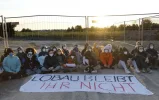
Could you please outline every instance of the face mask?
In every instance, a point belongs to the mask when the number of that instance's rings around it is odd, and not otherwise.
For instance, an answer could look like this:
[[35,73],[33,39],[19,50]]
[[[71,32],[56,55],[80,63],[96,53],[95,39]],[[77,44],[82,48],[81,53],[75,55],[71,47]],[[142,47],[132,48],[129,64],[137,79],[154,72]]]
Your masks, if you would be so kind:
[[54,48],[53,51],[56,51],[56,48]]
[[28,58],[32,58],[33,54],[32,56],[32,52],[28,52],[27,56]]
[[139,52],[143,52],[143,49],[142,49],[140,50],[139,51]]
[[127,51],[125,51],[124,54],[127,55]]
[[9,54],[12,58],[13,54],[13,53],[9,53]]
[[74,57],[75,56],[71,56],[72,60]]
[[22,53],[24,51],[20,50],[19,49],[19,53]]
[[43,52],[46,52],[46,49],[42,49]]
[[50,54],[48,55],[52,57],[53,55],[54,54]]
[[153,49],[153,46],[150,46],[150,49]]
[[103,51],[106,53],[108,53],[108,50]]

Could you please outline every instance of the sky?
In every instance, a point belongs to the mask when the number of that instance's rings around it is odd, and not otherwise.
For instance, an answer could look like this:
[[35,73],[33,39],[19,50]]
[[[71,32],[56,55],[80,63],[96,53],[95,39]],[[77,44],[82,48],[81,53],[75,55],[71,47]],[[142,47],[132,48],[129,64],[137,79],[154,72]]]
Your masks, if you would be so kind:
[[[145,13],[158,13],[159,5],[158,7],[159,1],[157,0],[1,0],[0,3],[0,15],[7,17],[17,16],[34,15],[59,15],[86,16],[100,16],[109,15],[126,14]],[[109,23],[110,24],[117,22],[121,22],[125,20],[131,20],[140,18],[146,16],[132,16],[130,17],[107,17],[106,19],[102,18],[95,18],[95,20],[98,20],[98,24],[96,25],[103,26]]]

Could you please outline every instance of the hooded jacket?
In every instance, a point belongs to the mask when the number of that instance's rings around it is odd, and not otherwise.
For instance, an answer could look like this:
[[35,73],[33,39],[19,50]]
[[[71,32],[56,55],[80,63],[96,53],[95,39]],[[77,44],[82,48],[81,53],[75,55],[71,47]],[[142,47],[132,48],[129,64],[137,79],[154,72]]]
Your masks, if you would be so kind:
[[47,52],[44,52],[43,49],[46,49],[46,46],[43,46],[41,49],[41,51],[38,55],[38,57],[42,56],[46,56],[47,54]]
[[148,49],[145,51],[152,56],[154,56],[158,57],[158,55],[157,51],[153,48],[152,50],[150,47],[150,45],[153,45],[154,48],[154,45],[155,44],[151,43],[148,45]]
[[17,51],[22,50],[22,53],[19,52],[15,55],[18,56],[21,62],[21,64],[24,64],[25,60],[25,55],[24,51],[22,47],[17,48]]
[[103,51],[100,55],[100,59],[101,61],[105,66],[105,64],[111,66],[113,61],[113,57],[111,52],[111,48],[110,45],[107,45],[104,47],[104,51],[106,48],[109,52],[108,53],[104,52]]
[[20,71],[21,65],[20,61],[18,57],[13,55],[12,58],[9,54],[8,56],[4,58],[3,63],[3,69],[7,72],[16,72],[16,73]]

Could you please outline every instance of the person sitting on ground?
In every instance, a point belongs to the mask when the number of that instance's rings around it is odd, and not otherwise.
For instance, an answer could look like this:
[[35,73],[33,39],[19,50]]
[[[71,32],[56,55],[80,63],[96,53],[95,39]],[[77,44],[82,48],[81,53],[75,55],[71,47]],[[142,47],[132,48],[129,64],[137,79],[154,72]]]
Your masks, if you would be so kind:
[[1,56],[0,63],[0,74],[3,73],[3,62],[4,58],[8,56],[7,49],[9,48],[5,48],[4,51],[3,55]]
[[49,47],[47,46],[43,46],[41,49],[41,51],[38,55],[38,60],[41,66],[42,68],[43,66],[43,65],[45,58],[48,54]]
[[66,67],[66,62],[65,64],[66,57],[63,53],[61,49],[59,49],[58,48],[56,57],[58,61],[58,62],[62,68],[65,67]]
[[2,56],[1,55],[0,65],[1,67],[4,59],[4,58],[8,56],[8,51],[7,53],[8,48],[6,48],[5,47],[4,52]]
[[98,47],[100,46],[96,44],[98,43],[94,43],[93,49],[93,53],[94,52],[96,56],[98,61],[100,60],[100,54],[102,51],[100,47]]
[[47,47],[46,46],[42,46],[44,47],[41,47],[41,51],[38,55],[38,57],[42,56],[46,56],[48,51],[46,51]]
[[66,45],[62,45],[62,51],[67,58],[69,55],[69,50],[67,49],[67,45],[65,44]]
[[76,58],[75,58],[77,62],[78,65],[82,64],[82,56],[80,51],[79,50],[78,45],[75,45],[72,51],[70,52],[73,53],[74,53]]
[[40,68],[40,64],[38,60],[37,59],[36,52],[34,48],[27,48],[25,51],[25,57],[24,68],[27,75],[40,74],[41,72]]
[[25,55],[24,51],[22,47],[18,47],[17,49],[17,53],[16,56],[18,56],[21,62],[21,72],[22,76],[26,76],[24,66],[25,59]]
[[158,53],[156,49],[155,51],[155,47],[153,43],[151,43],[148,45],[148,49],[145,51],[148,53],[149,57],[149,63],[151,67],[151,69],[157,69],[158,59]]
[[70,53],[68,57],[66,59],[66,67],[69,68],[75,68],[77,64],[77,62],[75,58],[75,54],[71,53]]
[[86,59],[86,57],[84,55],[88,48],[89,44],[87,42],[84,47],[84,48],[81,53],[83,57],[82,61],[83,59],[83,65],[88,65],[88,59]]
[[137,41],[135,46],[135,50],[134,48],[131,53],[134,57],[135,55],[138,51],[138,47],[141,46],[141,42],[139,41]]
[[55,46],[51,46],[53,47],[49,48],[53,50],[55,55],[57,54],[57,47]]
[[137,53],[136,51],[134,55],[133,53],[133,56],[136,62],[139,69],[142,70],[143,74],[144,73],[146,72],[151,73],[151,71],[148,65],[149,62],[148,55],[144,50],[143,46],[138,46],[137,50],[138,49]]
[[109,44],[105,46],[104,49],[104,53],[103,51],[100,55],[100,59],[101,63],[100,63],[103,69],[104,68],[113,68],[112,64],[113,60],[112,51],[111,53],[112,48],[111,44]]
[[8,48],[7,51],[8,56],[4,58],[3,63],[3,67],[4,71],[1,76],[3,80],[4,78],[4,80],[11,79],[20,78],[21,77],[20,74],[21,64],[20,59],[16,56],[14,54],[13,50],[10,48]]
[[125,73],[129,73],[127,74],[132,73],[128,70],[127,65],[130,67],[133,66],[135,70],[135,72],[140,73],[140,72],[137,65],[135,60],[134,60],[132,56],[129,52],[127,48],[123,47],[119,54],[119,61],[118,66],[120,66],[124,68],[125,72]]
[[98,71],[93,68],[97,66],[97,59],[95,53],[93,51],[91,46],[89,46],[88,45],[87,50],[84,55],[86,58],[87,60],[88,58],[88,68],[87,66],[85,70],[84,71],[84,72],[95,73]]
[[62,68],[61,67],[55,54],[57,52],[52,49],[51,48],[48,52],[48,57],[47,55],[44,61],[44,64],[41,70],[42,70],[42,73],[49,73],[58,71]]

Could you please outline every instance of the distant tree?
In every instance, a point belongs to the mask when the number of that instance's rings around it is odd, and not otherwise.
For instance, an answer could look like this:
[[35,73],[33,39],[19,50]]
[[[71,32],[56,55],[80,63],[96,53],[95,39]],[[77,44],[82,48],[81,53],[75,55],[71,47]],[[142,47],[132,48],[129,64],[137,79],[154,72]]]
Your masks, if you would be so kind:
[[82,26],[80,25],[76,25],[75,27],[75,31],[82,31]]
[[20,31],[23,32],[32,32],[32,30],[28,28],[26,29],[24,28]]
[[150,30],[152,26],[152,21],[148,19],[144,19],[142,23],[143,25],[144,30]]
[[71,30],[72,31],[76,30],[75,29],[72,25]]
[[70,27],[68,27],[67,32],[70,32],[71,31]]

